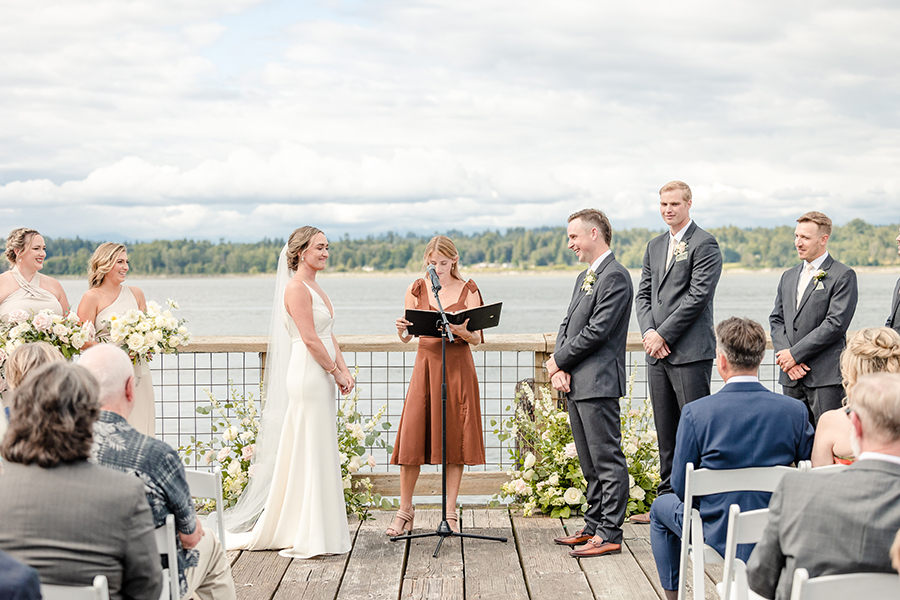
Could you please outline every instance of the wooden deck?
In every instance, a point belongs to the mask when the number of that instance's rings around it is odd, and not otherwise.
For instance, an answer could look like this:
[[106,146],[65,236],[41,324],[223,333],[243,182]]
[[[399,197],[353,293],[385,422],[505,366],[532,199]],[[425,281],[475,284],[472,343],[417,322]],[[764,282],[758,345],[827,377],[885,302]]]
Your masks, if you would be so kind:
[[[649,543],[649,526],[626,524],[622,554],[578,560],[568,556],[567,547],[554,545],[553,538],[572,532],[582,525],[579,519],[564,520],[541,517],[522,517],[505,509],[463,509],[462,526],[464,532],[508,537],[508,543],[447,537],[437,558],[431,557],[438,542],[436,537],[392,543],[383,533],[394,514],[375,510],[373,520],[351,523],[352,552],[344,555],[302,560],[281,558],[277,552],[230,552],[238,600],[284,600],[291,599],[388,600],[405,599],[468,600],[483,599],[538,600],[577,599],[658,600],[662,595]],[[439,520],[440,508],[416,510],[415,533],[436,530]],[[708,567],[705,599],[717,600],[714,583],[721,580],[721,567]]]

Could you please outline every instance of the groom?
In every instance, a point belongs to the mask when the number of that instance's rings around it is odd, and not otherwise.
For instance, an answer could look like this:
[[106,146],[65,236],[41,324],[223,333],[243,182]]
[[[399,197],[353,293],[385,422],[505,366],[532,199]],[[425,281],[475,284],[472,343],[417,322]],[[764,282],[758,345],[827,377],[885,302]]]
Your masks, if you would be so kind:
[[566,394],[571,426],[582,470],[587,483],[586,495],[589,508],[585,514],[585,526],[572,535],[555,539],[556,544],[583,547],[571,551],[570,555],[581,558],[621,552],[622,528],[628,499],[628,472],[621,444],[619,400],[626,392],[625,362],[627,333],[633,297],[633,288],[630,274],[615,258],[610,250],[611,226],[604,213],[595,209],[585,209],[571,215],[568,220],[568,247],[590,268],[578,276],[567,314],[560,327],[554,352],[546,364],[554,388]]

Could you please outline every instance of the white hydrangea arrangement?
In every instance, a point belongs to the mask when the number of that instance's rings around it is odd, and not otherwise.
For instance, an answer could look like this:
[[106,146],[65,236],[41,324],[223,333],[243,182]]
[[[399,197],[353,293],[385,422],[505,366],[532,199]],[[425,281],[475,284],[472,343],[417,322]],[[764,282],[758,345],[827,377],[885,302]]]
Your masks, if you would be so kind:
[[104,340],[121,346],[129,355],[134,365],[141,361],[148,362],[158,353],[167,354],[176,353],[179,346],[185,346],[190,343],[191,335],[185,325],[186,319],[176,319],[172,314],[171,309],[179,309],[178,303],[170,299],[164,311],[155,301],[149,301],[145,312],[135,309],[127,311],[121,315],[114,315],[106,322],[108,330]]

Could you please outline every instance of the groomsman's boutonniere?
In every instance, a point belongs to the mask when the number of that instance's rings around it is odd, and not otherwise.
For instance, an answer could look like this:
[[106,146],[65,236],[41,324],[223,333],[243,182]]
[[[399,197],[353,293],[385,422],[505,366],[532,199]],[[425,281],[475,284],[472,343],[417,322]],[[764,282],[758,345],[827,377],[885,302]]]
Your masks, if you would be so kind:
[[596,274],[593,270],[589,270],[583,281],[581,288],[586,294],[591,294],[593,285],[596,282],[597,278]]
[[675,261],[685,260],[687,258],[687,254],[688,246],[686,241],[681,241],[676,245],[674,249],[673,256]]
[[813,290],[824,289],[824,284],[822,284],[822,280],[827,276],[827,272],[821,269],[820,269],[815,272],[816,273],[812,276],[816,283]]

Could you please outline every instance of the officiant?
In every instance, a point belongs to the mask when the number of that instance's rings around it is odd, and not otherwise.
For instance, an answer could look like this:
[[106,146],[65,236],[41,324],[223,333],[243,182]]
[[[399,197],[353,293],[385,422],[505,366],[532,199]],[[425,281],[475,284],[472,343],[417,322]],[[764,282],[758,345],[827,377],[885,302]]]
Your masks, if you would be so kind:
[[[412,530],[414,518],[413,495],[422,464],[442,464],[441,384],[442,380],[441,337],[420,337],[414,366],[390,462],[401,467],[401,497],[399,509],[386,535],[395,536]],[[447,513],[446,519],[452,530],[459,531],[456,503],[464,466],[485,464],[485,453],[481,420],[479,385],[470,346],[483,342],[483,332],[467,330],[468,319],[459,325],[450,324],[449,328],[456,340],[446,348],[447,376]],[[452,312],[483,306],[481,293],[473,280],[464,281],[459,270],[459,254],[452,240],[445,236],[436,236],[426,245],[423,268],[427,270],[431,266],[440,282],[439,301],[445,311]],[[404,309],[435,310],[431,284],[427,275],[417,279],[407,288]],[[396,322],[399,338],[406,344],[413,338],[407,329],[413,324],[402,316]]]

